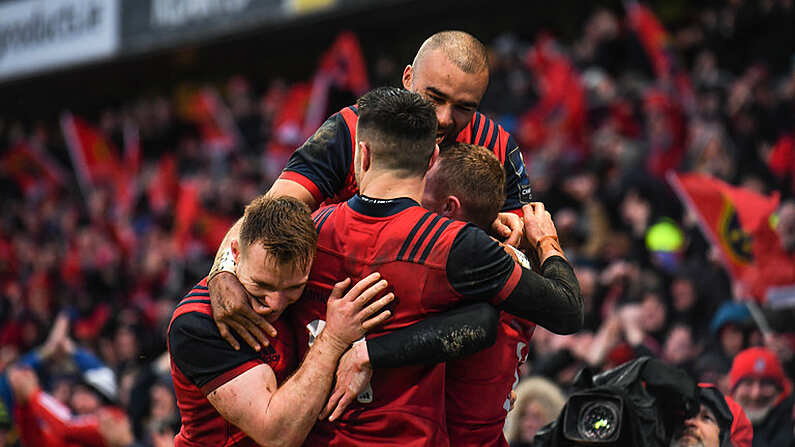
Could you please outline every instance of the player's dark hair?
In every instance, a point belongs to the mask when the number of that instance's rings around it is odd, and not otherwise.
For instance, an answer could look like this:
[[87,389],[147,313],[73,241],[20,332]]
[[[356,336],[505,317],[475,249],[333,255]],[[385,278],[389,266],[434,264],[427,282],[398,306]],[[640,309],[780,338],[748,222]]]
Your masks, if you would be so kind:
[[418,94],[406,90],[390,87],[379,87],[363,95],[357,102],[359,113],[357,129],[357,140],[369,142],[372,155],[372,162],[375,167],[392,170],[400,177],[423,175],[427,171],[430,159],[434,151],[437,122],[433,106]]
[[289,197],[282,197],[274,198],[263,195],[255,199],[246,207],[240,231],[239,240],[241,252],[245,252],[252,244],[260,242],[277,265],[303,269],[310,265],[315,253],[317,240],[317,232],[312,220],[310,210],[302,201]]
[[465,143],[455,143],[440,154],[437,166],[432,176],[429,176],[426,187],[437,197],[457,196],[461,202],[466,220],[488,231],[505,201],[506,195],[504,187],[505,181],[505,174],[503,166],[492,152],[483,147]]

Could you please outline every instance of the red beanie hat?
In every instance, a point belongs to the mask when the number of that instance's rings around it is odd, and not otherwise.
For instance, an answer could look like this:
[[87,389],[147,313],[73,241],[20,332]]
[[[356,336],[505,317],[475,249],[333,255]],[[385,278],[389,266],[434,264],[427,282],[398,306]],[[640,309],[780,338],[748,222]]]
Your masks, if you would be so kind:
[[756,347],[752,347],[742,351],[735,357],[729,374],[730,386],[732,393],[740,381],[745,378],[764,378],[774,380],[782,391],[781,396],[786,396],[790,394],[791,390],[791,384],[785,375],[780,362],[774,352],[766,348]]

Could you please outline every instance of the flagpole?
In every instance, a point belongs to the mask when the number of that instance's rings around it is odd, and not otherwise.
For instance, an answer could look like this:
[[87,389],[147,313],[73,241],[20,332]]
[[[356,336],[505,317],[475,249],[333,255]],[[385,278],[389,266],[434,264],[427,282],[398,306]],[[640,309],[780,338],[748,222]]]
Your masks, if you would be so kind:
[[90,189],[86,161],[82,152],[78,146],[77,138],[74,121],[74,116],[68,111],[63,113],[60,120],[63,133],[66,141],[70,156],[76,175],[81,192],[85,200],[88,200]]

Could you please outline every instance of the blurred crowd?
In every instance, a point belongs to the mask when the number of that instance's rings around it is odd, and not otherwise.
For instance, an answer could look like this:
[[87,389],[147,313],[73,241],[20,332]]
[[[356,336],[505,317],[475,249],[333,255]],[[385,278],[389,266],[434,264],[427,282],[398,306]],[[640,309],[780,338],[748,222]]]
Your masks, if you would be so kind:
[[[788,309],[748,308],[742,287],[734,282],[690,210],[674,194],[664,175],[668,169],[702,173],[763,194],[780,191],[778,233],[783,249],[792,256],[795,243],[795,91],[795,6],[791,0],[733,0],[704,8],[697,14],[658,30],[645,14],[650,11],[595,10],[573,42],[557,41],[552,34],[541,32],[532,43],[507,33],[490,42],[491,83],[479,110],[499,121],[521,144],[535,200],[544,202],[553,215],[566,254],[575,265],[586,308],[586,330],[571,336],[558,336],[537,328],[518,397],[505,429],[513,446],[530,445],[534,431],[557,416],[575,372],[584,367],[605,369],[643,355],[657,356],[734,397],[771,441],[753,445],[774,445],[783,430],[793,436],[791,382],[795,375],[793,317]],[[84,116],[113,150],[130,147],[128,130],[136,129],[140,161],[136,162],[129,200],[121,200],[112,180],[77,185],[60,122],[16,122],[13,116],[0,117],[0,157],[23,145],[45,153],[64,175],[21,177],[3,162],[0,184],[0,369],[6,370],[0,381],[0,445],[15,445],[14,406],[33,406],[41,389],[63,405],[59,414],[76,425],[81,415],[92,414],[101,445],[169,445],[179,425],[164,337],[171,313],[180,296],[208,272],[217,244],[251,198],[268,189],[293,149],[303,141],[312,113],[313,87],[298,80],[256,80],[237,75],[212,85],[183,84],[168,94],[140,98]],[[371,85],[398,84],[404,63],[383,54],[369,64]],[[327,115],[354,101],[355,93],[336,85],[324,95]],[[789,405],[789,412],[771,426],[772,408]],[[79,439],[62,445],[95,445]]]

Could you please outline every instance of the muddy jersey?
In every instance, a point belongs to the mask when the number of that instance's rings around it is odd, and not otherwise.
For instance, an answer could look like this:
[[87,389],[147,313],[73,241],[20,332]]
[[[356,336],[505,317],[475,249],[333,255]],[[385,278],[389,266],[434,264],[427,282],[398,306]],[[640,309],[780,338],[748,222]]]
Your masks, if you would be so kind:
[[[445,218],[426,210],[410,199],[379,200],[356,195],[344,203],[320,208],[313,215],[319,234],[316,256],[304,295],[291,309],[299,351],[305,351],[325,324],[326,300],[334,283],[347,276],[356,281],[377,270],[388,282],[396,297],[391,305],[392,317],[384,324],[367,335],[370,339],[418,322],[430,315],[442,312],[464,301],[489,301],[497,305],[514,290],[521,276],[521,268],[485,233],[471,225]],[[444,364],[388,368],[375,371],[369,387],[335,424],[319,421],[307,439],[306,446],[391,445],[406,447],[448,445],[444,406]]]
[[[349,106],[333,115],[301,146],[291,156],[280,178],[294,181],[305,187],[320,205],[342,202],[359,192],[354,176],[353,159],[358,111],[355,106]],[[458,135],[456,141],[478,145],[493,151],[505,168],[506,178],[505,188],[506,199],[502,211],[520,210],[522,205],[528,203],[531,197],[530,186],[521,152],[513,137],[497,123],[477,111],[468,124]]]
[[174,312],[168,330],[168,348],[171,359],[171,372],[183,425],[175,438],[175,447],[209,446],[257,446],[255,442],[236,427],[225,421],[206,398],[209,393],[248,370],[262,364],[272,367],[279,384],[297,367],[292,332],[288,324],[278,321],[274,324],[279,337],[270,339],[270,344],[258,353],[244,342],[240,342],[241,349],[237,352],[221,336],[212,318],[209,295],[205,278],[183,297]]

